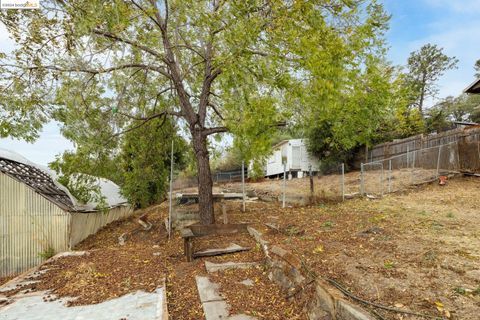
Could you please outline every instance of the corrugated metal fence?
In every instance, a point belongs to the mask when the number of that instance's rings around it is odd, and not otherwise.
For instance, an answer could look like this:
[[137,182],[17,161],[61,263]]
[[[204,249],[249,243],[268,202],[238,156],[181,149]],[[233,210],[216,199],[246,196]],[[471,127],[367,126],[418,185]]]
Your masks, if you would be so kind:
[[20,273],[40,263],[45,259],[41,255],[51,249],[56,253],[66,251],[85,238],[110,222],[128,217],[134,212],[130,206],[123,206],[112,208],[105,213],[101,212],[81,213],[72,213],[64,211],[26,185],[0,172],[0,276]]
[[51,248],[57,252],[66,251],[68,247],[68,237],[69,215],[54,204],[38,194],[24,184],[0,173],[0,228],[1,232],[0,253],[0,276],[21,272],[41,262],[43,258],[39,255]]

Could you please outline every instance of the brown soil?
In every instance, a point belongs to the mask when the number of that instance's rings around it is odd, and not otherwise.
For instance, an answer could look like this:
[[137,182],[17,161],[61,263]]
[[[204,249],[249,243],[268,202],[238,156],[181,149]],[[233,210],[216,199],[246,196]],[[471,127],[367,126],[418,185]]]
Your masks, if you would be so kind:
[[[49,270],[39,278],[40,282],[29,286],[30,290],[50,290],[52,294],[45,299],[54,299],[60,297],[74,297],[70,305],[94,304],[139,290],[151,292],[166,281],[168,306],[171,319],[203,319],[203,311],[196,288],[195,275],[207,275],[204,264],[206,260],[216,263],[230,261],[258,262],[263,265],[264,257],[254,240],[246,233],[227,236],[217,236],[199,238],[194,241],[195,251],[210,248],[223,248],[232,243],[251,248],[249,251],[221,256],[196,259],[193,263],[186,262],[183,252],[183,241],[177,232],[168,241],[163,223],[168,210],[165,204],[147,209],[149,221],[155,226],[149,231],[139,231],[139,226],[136,222],[136,217],[144,212],[139,211],[135,216],[124,221],[112,223],[78,245],[75,249],[88,251],[88,255],[61,258],[41,267]],[[287,301],[278,288],[269,282],[262,269],[253,269],[252,273],[240,272],[238,276],[223,272],[213,275],[215,281],[221,284],[221,291],[232,306],[231,313],[242,312],[255,315],[260,319],[285,319],[285,315],[291,315],[290,319],[301,319],[302,309],[292,301]],[[237,277],[246,278],[249,274],[255,281],[254,290],[247,288],[238,291]],[[131,234],[123,247],[118,244],[118,237],[124,233]],[[262,302],[268,303],[276,301],[276,308],[270,308]],[[6,293],[13,296],[19,290]]]
[[[249,203],[247,213],[241,214],[237,208],[231,216],[232,221],[248,219],[257,222],[257,226],[271,242],[285,247],[298,255],[317,276],[336,280],[356,295],[366,300],[403,309],[454,319],[477,319],[480,312],[480,205],[479,199],[480,179],[453,179],[444,187],[433,184],[402,194],[390,195],[378,200],[355,199],[343,203],[305,207],[291,207],[282,209],[278,203]],[[387,319],[417,319],[416,317],[376,310]],[[281,233],[265,226],[266,222],[275,223],[280,227]]]
[[9,281],[15,277],[15,275],[10,275],[12,276],[0,277],[0,286],[1,286],[5,284]]

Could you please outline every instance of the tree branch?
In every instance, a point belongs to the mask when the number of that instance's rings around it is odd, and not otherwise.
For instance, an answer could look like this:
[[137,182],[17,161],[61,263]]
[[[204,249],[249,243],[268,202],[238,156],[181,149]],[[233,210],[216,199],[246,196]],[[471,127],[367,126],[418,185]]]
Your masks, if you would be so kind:
[[203,135],[206,136],[217,133],[222,133],[230,131],[225,127],[214,127],[212,128],[205,128],[202,132]]
[[94,75],[98,74],[109,73],[113,71],[126,69],[133,68],[138,68],[142,69],[155,71],[163,75],[169,79],[171,79],[171,76],[163,68],[156,66],[149,65],[137,63],[128,64],[120,65],[104,69],[99,69],[77,68],[61,68],[53,65],[47,66],[23,66],[8,64],[4,64],[0,65],[0,66],[17,68],[27,70],[49,70],[61,72],[77,72],[88,73]]
[[128,44],[133,46],[159,58],[163,60],[164,60],[164,55],[146,46],[142,45],[135,41],[129,40],[109,32],[97,29],[94,29],[93,32],[95,34],[100,35],[113,40]]

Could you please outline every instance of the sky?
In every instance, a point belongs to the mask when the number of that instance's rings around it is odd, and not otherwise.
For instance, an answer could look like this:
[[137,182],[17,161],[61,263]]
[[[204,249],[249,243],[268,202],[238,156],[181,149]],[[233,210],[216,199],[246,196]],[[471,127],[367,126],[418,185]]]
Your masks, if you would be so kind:
[[[404,65],[410,52],[417,50],[426,43],[431,43],[442,47],[447,55],[459,58],[458,69],[449,71],[439,80],[440,92],[437,100],[450,95],[458,96],[474,79],[474,73],[473,66],[476,60],[480,58],[480,42],[477,37],[480,29],[480,0],[378,0],[384,4],[388,13],[392,15],[387,39],[390,47],[388,58],[394,65]],[[70,142],[61,136],[58,123],[51,123],[45,126],[40,138],[32,144],[10,139],[0,139],[0,148],[5,148],[19,153],[30,160],[42,165],[46,165],[55,159],[55,155],[59,154],[68,149],[74,148]],[[13,49],[13,45],[4,27],[0,23],[0,51],[5,52]],[[431,100],[427,102],[433,104],[436,100]]]

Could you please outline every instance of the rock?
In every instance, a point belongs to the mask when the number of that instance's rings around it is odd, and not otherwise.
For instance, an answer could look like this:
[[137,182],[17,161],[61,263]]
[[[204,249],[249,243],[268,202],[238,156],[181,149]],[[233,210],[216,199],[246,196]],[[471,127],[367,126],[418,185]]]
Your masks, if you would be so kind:
[[240,284],[242,284],[246,286],[254,286],[254,284],[253,280],[249,279],[246,279],[240,282]]
[[258,263],[254,262],[241,262],[237,263],[233,262],[219,263],[212,263],[208,261],[205,261],[205,267],[207,271],[209,273],[231,269],[244,269],[253,267],[259,265]]

